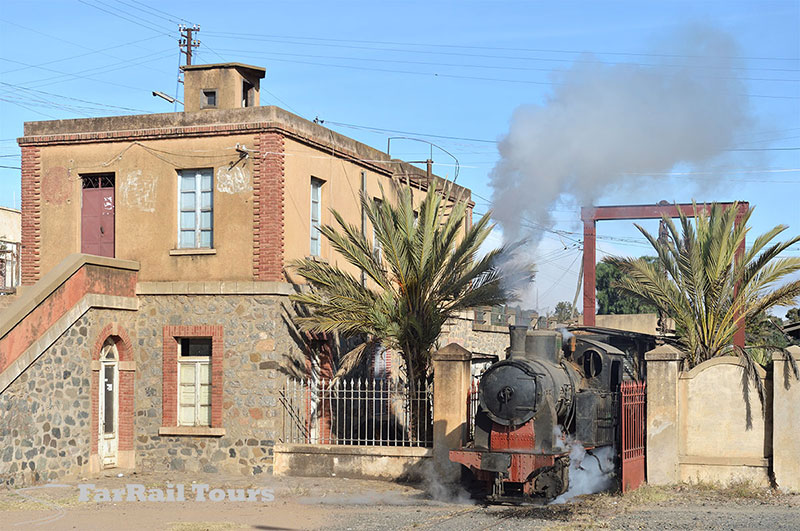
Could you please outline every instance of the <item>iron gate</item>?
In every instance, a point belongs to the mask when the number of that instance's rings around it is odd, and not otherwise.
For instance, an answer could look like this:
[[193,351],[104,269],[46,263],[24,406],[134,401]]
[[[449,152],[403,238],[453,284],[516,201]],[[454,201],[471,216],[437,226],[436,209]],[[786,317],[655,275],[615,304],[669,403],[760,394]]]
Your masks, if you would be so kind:
[[645,462],[646,382],[622,382],[621,387],[621,479],[622,492],[628,492],[637,488],[645,481]]

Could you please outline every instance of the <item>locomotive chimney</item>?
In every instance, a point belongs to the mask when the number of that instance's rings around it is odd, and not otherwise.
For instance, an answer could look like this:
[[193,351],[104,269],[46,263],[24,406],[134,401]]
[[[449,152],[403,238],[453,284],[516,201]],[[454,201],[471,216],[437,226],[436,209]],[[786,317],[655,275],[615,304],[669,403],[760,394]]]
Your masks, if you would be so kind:
[[526,339],[528,328],[526,325],[509,325],[510,345],[510,357],[525,357],[526,351]]

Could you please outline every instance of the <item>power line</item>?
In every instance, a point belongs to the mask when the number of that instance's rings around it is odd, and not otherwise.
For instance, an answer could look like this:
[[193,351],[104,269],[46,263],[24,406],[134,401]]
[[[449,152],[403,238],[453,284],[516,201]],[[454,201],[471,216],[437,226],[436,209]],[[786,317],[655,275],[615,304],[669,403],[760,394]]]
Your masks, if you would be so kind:
[[[455,74],[450,74],[434,72],[424,72],[408,70],[390,69],[371,67],[325,63],[308,61],[274,58],[270,60],[295,64],[299,64],[356,70],[376,72],[383,72],[395,74],[413,75],[429,77],[455,79],[463,79],[477,81],[484,81],[547,86],[557,85],[559,83],[541,81],[500,78],[480,76],[471,76]],[[788,96],[776,95],[754,94],[748,93],[740,95],[756,98],[800,100],[800,96]]]
[[[539,53],[555,53],[605,55],[620,56],[657,57],[703,59],[732,59],[765,60],[800,61],[800,57],[764,57],[742,56],[710,56],[694,55],[624,52],[617,52],[582,50],[548,49],[497,47],[425,43],[418,43],[341,39],[279,35],[222,32],[209,32],[210,35],[231,36],[239,38],[256,37],[261,38],[253,40],[288,39],[340,43],[349,43],[392,46],[407,46],[456,49],[470,49],[504,51],[513,51]],[[565,59],[550,59],[554,61],[570,61]],[[415,52],[415,50],[397,50],[407,52]],[[438,53],[436,52],[427,52],[419,51],[423,53]],[[326,46],[335,46],[330,43]],[[373,46],[366,49],[374,49]]]
[[[117,2],[127,5],[142,12],[147,12],[142,9],[143,8],[149,11],[154,12],[153,16],[155,16],[173,23],[176,24],[180,24],[181,22],[187,24],[193,24],[185,19],[170,14],[166,12],[148,5],[142,2],[135,0],[130,0],[133,2],[143,7],[139,8],[133,5],[122,0],[117,0]],[[155,14],[156,13],[161,13],[162,16]]]
[[147,38],[134,41],[105,48],[101,50],[92,50],[88,52],[72,56],[36,64],[38,65],[32,65],[0,72],[0,75],[3,75],[28,69],[66,61],[95,54],[102,54],[119,59],[118,57],[105,53],[109,50],[117,48],[124,47],[154,39],[159,36],[153,36]]
[[[122,19],[150,30],[172,38],[172,36],[163,29],[139,22],[135,20],[109,10],[90,3],[85,0],[78,0],[78,2],[116,17]],[[95,0],[100,4],[114,9],[113,7],[99,0]],[[145,20],[138,17],[134,17],[140,20]]]
[[[413,132],[382,128],[370,126],[347,123],[330,120],[323,120],[322,123],[331,124],[349,128],[373,131],[380,133],[387,133],[411,135],[426,137],[446,139],[480,143],[499,144],[501,141],[494,140],[444,135],[419,132]],[[777,148],[759,148],[737,149],[723,150],[726,151],[773,151],[796,150],[800,150],[800,147],[779,147]]]
[[137,112],[146,113],[151,112],[145,110],[125,107],[106,104],[81,99],[48,92],[12,84],[0,81],[0,85],[4,85],[14,89],[43,94],[79,102],[92,104],[96,106],[110,109],[114,109]]
[[[146,61],[132,62],[137,59],[131,60],[121,65],[114,66],[108,65],[92,68],[74,73],[70,73],[45,67],[38,66],[7,58],[0,57],[0,60],[18,64],[24,65],[59,74],[63,77],[67,77],[87,79],[97,82],[136,90],[150,91],[148,89],[131,87],[131,86],[109,81],[99,79],[85,75],[81,75],[89,72],[100,71],[108,72],[128,68],[133,66],[137,66],[145,62],[150,62],[161,59],[165,53],[172,54],[172,51],[166,52],[162,51],[146,55],[138,59],[152,58]],[[49,78],[29,82],[25,82],[26,85],[35,84],[38,86],[46,86],[64,81],[57,78]]]
[[[528,67],[512,66],[448,63],[421,61],[414,61],[397,59],[323,55],[280,52],[255,52],[251,50],[221,49],[223,51],[242,54],[254,54],[267,57],[276,56],[302,57],[309,58],[330,59],[384,63],[394,63],[446,67],[469,68],[476,68],[519,71],[558,72],[563,72],[566,70],[540,67]],[[730,77],[707,75],[701,75],[698,77],[704,77],[753,81],[764,81],[787,82],[799,83],[800,79],[769,78],[749,77]],[[551,82],[547,84],[559,84]]]
[[384,133],[390,133],[420,136],[434,138],[457,140],[482,143],[498,144],[500,141],[493,140],[470,138],[444,135],[413,132],[399,130],[380,128],[369,126],[359,125],[333,121],[329,120],[324,120],[320,123],[326,123],[350,128],[368,130]]

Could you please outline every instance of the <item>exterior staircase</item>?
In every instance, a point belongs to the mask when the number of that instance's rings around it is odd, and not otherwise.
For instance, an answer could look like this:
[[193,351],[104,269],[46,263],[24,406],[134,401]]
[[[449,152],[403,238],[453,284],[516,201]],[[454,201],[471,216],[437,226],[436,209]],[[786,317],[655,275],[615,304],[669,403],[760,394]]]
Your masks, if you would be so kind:
[[137,310],[136,286],[139,267],[138,262],[83,254],[73,254],[66,258],[32,286],[26,286],[14,295],[0,295],[0,394],[64,333],[91,308],[104,308],[126,310]]

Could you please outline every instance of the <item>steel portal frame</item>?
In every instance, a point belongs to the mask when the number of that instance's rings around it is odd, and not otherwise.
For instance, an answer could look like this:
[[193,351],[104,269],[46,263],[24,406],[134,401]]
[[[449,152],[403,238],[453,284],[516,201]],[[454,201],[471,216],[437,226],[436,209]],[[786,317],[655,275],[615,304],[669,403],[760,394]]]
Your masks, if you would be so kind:
[[[581,218],[584,224],[583,285],[583,322],[584,326],[595,326],[596,298],[596,221],[611,220],[660,219],[665,216],[672,218],[678,218],[681,212],[690,217],[695,217],[695,204],[666,204],[662,203],[655,205],[628,205],[585,207],[581,208]],[[740,202],[736,203],[719,203],[724,208],[730,208],[737,204],[736,224],[740,223],[742,218],[749,208],[749,202]],[[734,338],[734,344],[743,348],[745,341],[744,323],[740,322]],[[696,204],[697,211],[706,213],[710,212],[711,204]],[[737,257],[743,256],[745,248],[744,239],[737,251]]]

